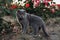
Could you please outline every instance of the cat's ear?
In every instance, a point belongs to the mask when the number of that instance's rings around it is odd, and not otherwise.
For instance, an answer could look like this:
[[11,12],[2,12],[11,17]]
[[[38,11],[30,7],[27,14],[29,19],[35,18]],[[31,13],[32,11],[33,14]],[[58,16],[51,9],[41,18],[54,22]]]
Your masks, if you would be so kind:
[[27,12],[23,9],[21,9],[16,11],[18,12],[16,13],[21,14],[25,14]]

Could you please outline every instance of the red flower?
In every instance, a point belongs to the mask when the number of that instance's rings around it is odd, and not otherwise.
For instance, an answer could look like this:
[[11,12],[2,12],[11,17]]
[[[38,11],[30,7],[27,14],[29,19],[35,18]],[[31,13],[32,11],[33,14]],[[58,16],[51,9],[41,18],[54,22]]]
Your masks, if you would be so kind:
[[49,1],[53,1],[51,0],[46,0]]
[[60,4],[58,4],[57,5],[60,9]]
[[48,1],[44,1],[46,7],[48,5]]
[[30,7],[30,4],[28,3],[24,6],[26,6],[26,8]]
[[18,7],[16,5],[12,5],[10,8],[10,9],[14,9]]

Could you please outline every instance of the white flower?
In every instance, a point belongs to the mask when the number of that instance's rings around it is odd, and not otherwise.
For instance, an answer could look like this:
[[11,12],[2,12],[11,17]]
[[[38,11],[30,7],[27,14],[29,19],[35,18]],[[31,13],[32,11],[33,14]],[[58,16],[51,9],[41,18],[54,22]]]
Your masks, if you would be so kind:
[[17,4],[18,0],[13,0],[13,3],[11,4]]
[[23,6],[26,4],[24,2],[27,0],[17,1],[19,0],[13,0],[13,3],[11,4],[15,4]]
[[23,1],[19,1],[18,3],[19,5],[24,6],[25,4]]
[[25,2],[27,0],[22,0],[22,2]]

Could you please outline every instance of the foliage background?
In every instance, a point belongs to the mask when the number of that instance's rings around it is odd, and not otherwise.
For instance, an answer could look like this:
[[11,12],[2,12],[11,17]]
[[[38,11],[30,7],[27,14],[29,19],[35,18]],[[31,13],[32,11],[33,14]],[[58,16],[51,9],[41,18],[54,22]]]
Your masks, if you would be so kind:
[[[1,28],[0,32],[1,34],[2,29],[7,29],[7,33],[9,28],[10,29],[11,25],[10,22],[5,22],[7,23],[2,22],[5,20],[1,17],[7,16],[11,16],[15,18],[13,19],[16,19],[16,12],[17,10],[22,8],[26,10],[28,13],[37,15],[41,17],[45,20],[50,19],[48,18],[52,18],[59,17],[60,15],[60,9],[58,10],[55,9],[55,5],[54,7],[50,7],[50,8],[45,7],[45,4],[44,3],[40,3],[40,6],[39,6],[35,8],[33,8],[33,2],[32,4],[31,0],[30,0],[27,2],[31,5],[27,8],[24,6],[25,7],[20,7],[22,6],[12,9],[10,9],[12,0],[7,0],[3,1],[5,0],[0,0],[0,30]],[[53,13],[51,12],[51,8],[54,8],[55,10],[55,12]],[[47,5],[50,6],[50,4]],[[6,6],[6,4],[7,4],[7,5]],[[16,6],[17,6],[17,5],[16,4]],[[11,30],[9,30],[9,31],[10,31]]]

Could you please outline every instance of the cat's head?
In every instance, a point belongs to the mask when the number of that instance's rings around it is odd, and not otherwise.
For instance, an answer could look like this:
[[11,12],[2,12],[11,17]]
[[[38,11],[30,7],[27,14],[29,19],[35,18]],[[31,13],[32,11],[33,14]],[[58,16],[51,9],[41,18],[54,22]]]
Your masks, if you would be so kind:
[[19,19],[24,19],[26,11],[23,9],[19,9],[21,10],[17,10],[17,17],[19,17]]

